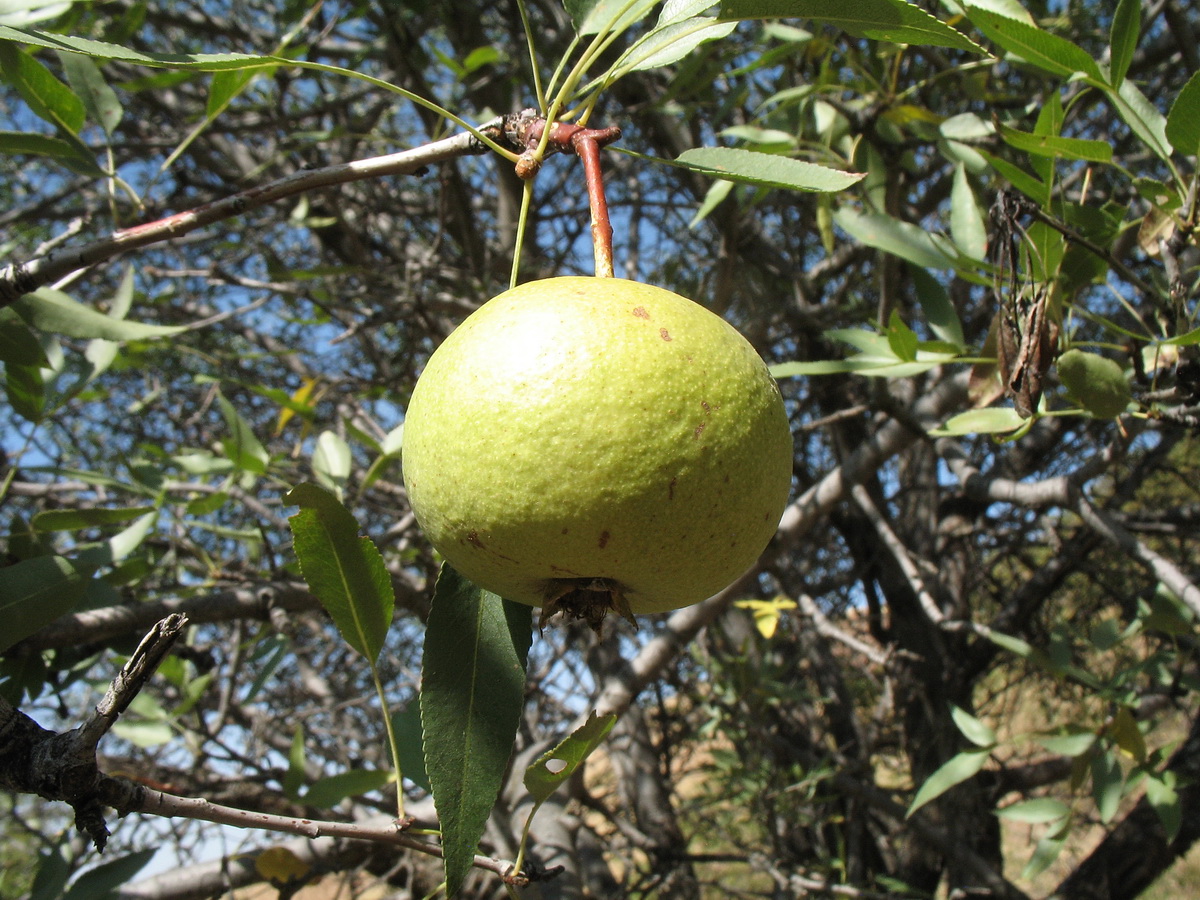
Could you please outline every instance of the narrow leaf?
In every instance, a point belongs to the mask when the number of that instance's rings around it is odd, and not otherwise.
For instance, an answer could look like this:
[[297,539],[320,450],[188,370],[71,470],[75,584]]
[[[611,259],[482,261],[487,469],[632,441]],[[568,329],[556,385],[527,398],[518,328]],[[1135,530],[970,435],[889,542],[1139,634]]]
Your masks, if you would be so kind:
[[1060,800],[1049,798],[1040,798],[1012,804],[996,811],[996,815],[1007,820],[1029,824],[1043,824],[1062,820],[1070,814],[1070,808]]
[[1093,57],[1080,47],[1063,38],[1043,30],[1034,24],[1010,18],[976,6],[967,6],[967,14],[971,21],[992,41],[1006,51],[1037,67],[1054,74],[1066,77],[1082,72],[1098,81],[1102,80],[1098,65]]
[[974,192],[970,185],[965,166],[960,163],[955,168],[955,175],[951,192],[950,232],[955,244],[964,255],[974,259],[982,260],[987,253],[987,237],[983,214],[979,208]]
[[23,419],[36,424],[41,422],[46,412],[46,391],[43,377],[39,366],[7,363],[5,369],[5,389],[7,398],[14,412]]
[[687,20],[656,29],[637,42],[624,56],[613,72],[620,75],[630,71],[641,71],[670,65],[690,53],[701,44],[727,36],[736,26],[737,22],[719,22],[715,19],[703,17]]
[[676,165],[726,180],[791,190],[823,192],[840,191],[862,180],[865,174],[842,171],[803,161],[771,154],[736,148],[709,147],[687,150],[674,161]]
[[1117,91],[1108,90],[1108,95],[1122,118],[1144,144],[1161,159],[1166,160],[1171,157],[1171,145],[1166,132],[1167,118],[1149,101],[1132,80],[1124,79]]
[[658,0],[635,0],[632,4],[627,0],[564,0],[564,5],[579,35],[584,36],[605,31],[619,31],[629,27],[649,14]]
[[1046,870],[1059,856],[1070,833],[1070,827],[1071,821],[1069,817],[1049,830],[1039,841],[1032,856],[1021,873],[1022,879],[1031,879]]
[[380,789],[390,781],[392,776],[391,772],[386,770],[352,770],[321,778],[314,782],[302,796],[302,803],[324,809],[334,807],[349,797],[356,796]]
[[938,338],[957,348],[966,347],[961,321],[944,285],[923,268],[912,268],[911,273],[916,291],[917,298],[929,327]]
[[1093,795],[1101,821],[1106,824],[1112,821],[1118,810],[1123,794],[1124,780],[1122,770],[1114,752],[1108,751],[1096,753],[1092,759]]
[[176,326],[160,326],[115,319],[76,301],[60,291],[49,288],[41,288],[17,300],[12,307],[28,324],[40,330],[83,339],[101,339],[115,341],[145,340],[176,334],[186,329]]
[[158,851],[157,846],[148,849],[135,852],[104,863],[86,872],[77,879],[63,896],[62,900],[101,900],[110,896],[118,888],[132,880],[150,861]]
[[954,786],[972,777],[980,771],[988,759],[990,750],[986,748],[963,751],[950,759],[931,775],[917,792],[906,814],[910,816],[923,806],[932,801]]
[[8,43],[0,43],[0,67],[6,80],[15,87],[22,98],[37,116],[72,135],[78,134],[86,118],[86,111],[83,101],[42,64],[31,55]]
[[0,362],[23,365],[38,366],[48,365],[48,360],[35,334],[31,331],[14,311],[4,307],[0,312]]
[[82,599],[89,580],[68,559],[58,556],[38,556],[5,567],[0,582],[0,620],[5,623],[0,632],[0,653],[61,616],[71,612]]
[[1193,74],[1171,106],[1166,123],[1166,135],[1172,145],[1177,151],[1186,156],[1200,155],[1200,71]]
[[1106,163],[1111,162],[1113,153],[1111,144],[1107,142],[1026,133],[1001,124],[999,130],[1002,137],[1010,146],[1036,156],[1052,158],[1063,158]]
[[586,722],[556,746],[544,754],[527,769],[524,775],[524,784],[537,804],[542,803],[563,783],[570,778],[584,761],[603,741],[617,721],[617,716],[613,714],[599,716],[593,711]]
[[15,155],[42,156],[60,160],[69,169],[79,174],[95,177],[101,176],[105,174],[90,153],[82,152],[78,143],[47,135],[33,133],[6,131],[0,131],[0,153]]
[[442,832],[447,896],[454,896],[470,869],[484,825],[500,789],[511,752],[524,698],[525,662],[531,639],[532,608],[511,603],[476,586],[444,564],[434,592],[425,638],[420,701],[426,764]]
[[1110,29],[1110,83],[1115,87],[1119,88],[1124,79],[1134,55],[1139,37],[1142,0],[1120,0],[1114,13]]
[[951,717],[961,733],[970,741],[977,746],[983,748],[990,748],[996,746],[997,738],[993,729],[988,725],[959,707],[951,704]]
[[35,514],[32,520],[32,525],[35,530],[44,532],[59,531],[68,531],[114,524],[120,524],[140,517],[154,511],[154,507],[142,506],[131,508],[105,508],[46,510]]
[[868,212],[863,214],[844,207],[834,213],[834,222],[852,237],[864,244],[899,257],[924,268],[935,269],[955,268],[954,254],[947,241],[911,223],[905,222],[882,213]]
[[92,58],[76,53],[59,52],[59,58],[68,81],[93,121],[110,137],[121,121],[123,110],[119,99]]
[[808,18],[832,25],[856,36],[904,44],[940,46],[982,54],[982,49],[968,37],[917,6],[904,0],[855,0],[851,4],[841,0],[722,0],[719,14],[721,19]]
[[279,58],[240,53],[186,54],[141,52],[118,44],[68,35],[55,34],[34,29],[0,25],[0,42],[12,42],[80,53],[93,57],[155,67],[186,68],[211,71],[270,66],[290,61]]
[[220,412],[231,435],[222,441],[222,449],[228,459],[241,469],[257,474],[265,474],[270,460],[269,453],[254,434],[252,427],[223,394],[218,391],[217,399]]
[[1022,426],[1026,422],[1013,407],[995,407],[982,409],[970,410],[952,417],[940,427],[929,432],[931,436],[953,436],[971,434],[995,434],[1011,432]]
[[305,483],[294,487],[283,499],[286,504],[301,506],[301,511],[289,518],[296,552],[306,582],[331,617],[345,640],[358,652],[374,663],[382,647],[394,612],[394,591],[389,573],[378,549],[368,537],[358,537],[358,524],[348,510],[329,492],[315,484]]

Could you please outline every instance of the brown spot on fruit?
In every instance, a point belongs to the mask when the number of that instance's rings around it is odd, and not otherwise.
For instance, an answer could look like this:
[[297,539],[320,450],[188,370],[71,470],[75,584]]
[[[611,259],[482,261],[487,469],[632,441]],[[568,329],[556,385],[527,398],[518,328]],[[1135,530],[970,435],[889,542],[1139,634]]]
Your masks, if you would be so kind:
[[664,327],[659,329],[660,337],[665,341],[671,341],[672,339],[667,328]]
[[477,531],[473,530],[467,534],[467,541],[472,545],[480,549],[485,549],[485,545],[479,537]]
[[706,426],[707,422],[700,422],[694,430],[694,439],[698,440],[703,432]]
[[606,530],[601,533],[599,537],[598,544],[599,549],[604,549],[609,541],[610,537],[610,533]]
[[668,487],[668,499],[673,501],[677,479],[673,477],[670,481]]
[[644,319],[649,319],[650,315],[644,306],[637,306],[631,311],[633,316]]

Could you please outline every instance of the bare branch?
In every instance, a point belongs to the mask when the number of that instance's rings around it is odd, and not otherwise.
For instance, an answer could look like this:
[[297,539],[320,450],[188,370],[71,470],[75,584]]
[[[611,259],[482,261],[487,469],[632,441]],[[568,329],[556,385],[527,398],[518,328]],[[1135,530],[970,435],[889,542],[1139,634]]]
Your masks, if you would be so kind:
[[[201,227],[236,216],[287,197],[313,190],[366,179],[395,175],[415,174],[429,166],[467,155],[482,153],[487,149],[473,134],[465,132],[428,144],[391,154],[297,173],[264,185],[257,186],[211,203],[148,223],[116,231],[109,237],[81,247],[58,250],[26,263],[12,263],[0,270],[0,308],[11,304],[25,294],[74,272],[109,260],[125,252],[182,236]],[[480,129],[496,138],[502,135],[498,122]]]

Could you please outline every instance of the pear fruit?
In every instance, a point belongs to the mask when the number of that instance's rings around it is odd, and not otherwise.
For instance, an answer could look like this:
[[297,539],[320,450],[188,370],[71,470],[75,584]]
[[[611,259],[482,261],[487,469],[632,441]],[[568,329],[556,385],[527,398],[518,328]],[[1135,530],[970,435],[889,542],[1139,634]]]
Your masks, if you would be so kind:
[[479,586],[509,599],[541,608],[543,621],[558,610],[598,626],[609,610],[625,615],[663,612],[698,602],[722,590],[755,562],[776,530],[790,490],[793,450],[788,420],[778,387],[752,346],[726,321],[688,299],[660,288],[618,278],[559,277],[523,284],[492,299],[469,316],[432,354],[415,388],[404,421],[403,472],[414,515],[434,547],[456,569]]

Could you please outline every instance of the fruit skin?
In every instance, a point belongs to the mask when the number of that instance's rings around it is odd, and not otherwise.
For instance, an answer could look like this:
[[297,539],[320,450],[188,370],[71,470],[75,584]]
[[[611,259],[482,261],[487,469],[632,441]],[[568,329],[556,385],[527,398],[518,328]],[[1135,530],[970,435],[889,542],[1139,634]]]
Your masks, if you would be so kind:
[[698,602],[725,587],[752,565],[775,532],[789,493],[793,451],[789,425],[778,387],[753,348],[733,327],[698,304],[663,289],[618,278],[560,277],[523,284],[496,297],[468,317],[432,355],[414,390],[405,420],[402,466],[412,508],[428,538],[447,561],[476,584],[506,598],[553,611],[558,597],[573,590],[611,592],[618,612],[657,613]]

